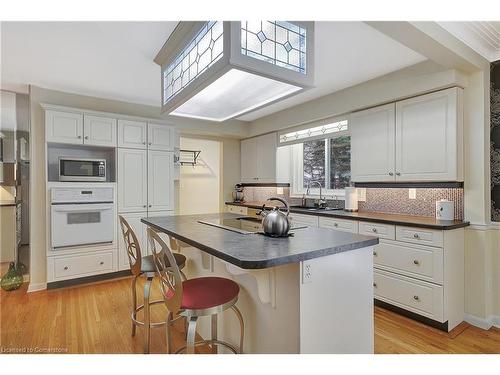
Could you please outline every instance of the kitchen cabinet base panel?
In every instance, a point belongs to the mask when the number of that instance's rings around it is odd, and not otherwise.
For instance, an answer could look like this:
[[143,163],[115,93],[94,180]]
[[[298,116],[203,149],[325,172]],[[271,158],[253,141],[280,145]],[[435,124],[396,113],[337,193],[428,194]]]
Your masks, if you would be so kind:
[[47,283],[47,289],[54,289],[72,286],[79,285],[101,281],[118,278],[131,276],[132,275],[130,270],[123,270],[110,273],[94,275],[75,279],[71,279]]

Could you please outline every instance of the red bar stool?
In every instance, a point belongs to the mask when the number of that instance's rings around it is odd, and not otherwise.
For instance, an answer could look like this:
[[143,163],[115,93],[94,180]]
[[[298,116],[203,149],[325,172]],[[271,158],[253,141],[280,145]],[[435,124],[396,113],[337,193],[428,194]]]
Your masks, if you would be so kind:
[[[147,236],[153,253],[155,266],[159,275],[163,298],[169,312],[166,320],[167,352],[171,354],[171,328],[174,315],[186,317],[188,322],[186,342],[185,346],[175,352],[178,353],[185,350],[189,354],[194,354],[194,347],[203,344],[212,344],[212,353],[217,353],[217,345],[225,346],[235,354],[242,353],[244,334],[244,322],[240,311],[235,305],[238,299],[239,291],[239,285],[232,280],[219,277],[200,277],[182,281],[180,271],[173,254],[168,246],[153,228],[147,228]],[[240,342],[238,348],[226,342],[217,339],[217,314],[231,308],[238,318],[240,325]],[[197,319],[203,316],[211,316],[212,326],[212,339],[195,341]]]
[[[127,221],[123,216],[119,215],[119,221],[127,251],[131,271],[133,275],[132,286],[132,300],[133,304],[131,316],[132,322],[132,336],[135,336],[137,325],[144,326],[144,354],[149,353],[150,339],[150,328],[158,328],[166,325],[166,321],[152,323],[150,320],[150,306],[165,302],[161,300],[150,301],[150,292],[153,279],[157,275],[155,263],[153,255],[146,256],[142,256],[141,249],[139,242],[135,233]],[[144,303],[137,307],[137,293],[136,289],[137,279],[141,276],[146,276],[146,281],[144,285],[143,296]],[[178,253],[173,253],[172,260],[179,269],[184,269],[186,262],[186,257]],[[144,308],[144,321],[137,320],[137,313]],[[182,278],[186,279],[185,275],[180,271]],[[164,263],[170,265],[166,259]]]

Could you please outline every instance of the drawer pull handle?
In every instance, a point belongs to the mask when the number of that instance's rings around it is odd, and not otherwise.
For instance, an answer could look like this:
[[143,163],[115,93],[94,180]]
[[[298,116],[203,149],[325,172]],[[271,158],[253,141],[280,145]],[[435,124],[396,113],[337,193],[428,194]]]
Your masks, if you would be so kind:
[[100,265],[103,265],[105,263],[102,261],[101,260]]
[[395,174],[393,172],[389,172],[389,175],[392,176]]
[[418,295],[414,295],[413,298],[414,300],[418,301],[419,300],[419,296]]
[[338,223],[334,223],[334,225],[333,223],[334,227],[338,227]]
[[377,229],[376,228],[372,228],[372,232],[377,233]]
[[373,251],[373,256],[377,256],[378,255],[376,251]]
[[68,270],[68,266],[66,266],[65,265],[64,270]]
[[419,265],[421,263],[419,261],[415,259],[414,261],[413,259],[413,263],[416,265]]
[[377,287],[377,283],[374,282],[373,285],[373,287],[377,288],[375,287]]
[[420,238],[418,234],[416,233],[412,236],[416,239],[419,239]]
[[398,176],[401,176],[401,173],[400,172],[396,172],[397,177]]

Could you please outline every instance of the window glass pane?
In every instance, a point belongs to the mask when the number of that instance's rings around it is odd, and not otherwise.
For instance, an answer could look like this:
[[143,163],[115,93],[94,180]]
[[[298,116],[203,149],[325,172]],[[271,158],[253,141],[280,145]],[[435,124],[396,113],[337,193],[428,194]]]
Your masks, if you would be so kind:
[[[307,188],[309,181],[319,181],[324,188],[325,186],[325,140],[315,140],[313,141],[307,141],[303,143],[303,168],[304,172],[303,181],[303,187]],[[318,187],[316,185],[312,187]]]
[[341,137],[330,139],[330,189],[342,189],[349,186],[351,176],[350,165],[350,136],[343,136]]

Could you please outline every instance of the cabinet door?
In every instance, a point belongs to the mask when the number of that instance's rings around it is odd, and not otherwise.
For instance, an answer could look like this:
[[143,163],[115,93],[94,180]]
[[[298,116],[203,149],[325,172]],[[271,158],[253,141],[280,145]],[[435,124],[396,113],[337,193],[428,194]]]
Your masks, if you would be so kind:
[[[174,215],[174,211],[158,211],[154,212],[148,212],[148,218],[155,217],[168,216],[172,216]],[[173,248],[170,244],[170,238],[167,234],[160,232],[159,231],[159,236],[164,240],[166,244],[170,246],[171,250]],[[147,233],[146,228],[147,230],[147,225],[144,225],[146,233],[147,251],[148,255],[153,255],[152,250],[148,240],[147,239]]]
[[257,172],[257,145],[256,138],[252,138],[241,141],[241,181],[247,183],[254,183],[258,181]]
[[147,139],[147,124],[144,122],[125,120],[118,120],[118,147],[134,148],[141,149],[146,149],[147,145],[146,143]]
[[118,210],[120,213],[125,212],[138,212],[147,210],[147,150],[122,149],[118,149],[118,174],[117,178],[118,190]]
[[47,142],[65,143],[72,144],[83,144],[83,114],[53,111],[48,110],[45,114],[46,138]]
[[90,145],[102,146],[117,147],[117,120],[110,118],[95,116],[90,116],[84,115],[84,143]]
[[148,151],[148,211],[174,210],[173,201],[174,188],[173,185],[173,152],[157,151]]
[[461,89],[454,88],[396,102],[396,180],[401,181],[463,181],[462,171],[462,116],[458,113],[461,101]]
[[349,126],[351,138],[351,180],[354,182],[368,182],[391,181],[395,181],[395,103],[377,107],[354,113],[350,116]]
[[276,133],[271,133],[256,138],[256,146],[257,152],[256,156],[257,164],[257,182],[263,182],[267,183],[272,182],[276,182],[276,163],[277,141],[277,137]]
[[[146,225],[140,221],[142,217],[147,217],[147,212],[143,211],[145,212],[124,214],[122,215],[127,221],[136,235],[139,242],[142,257],[148,255],[148,247],[146,233]],[[119,270],[130,269],[130,265],[128,257],[125,243],[120,225],[119,220],[117,220],[118,224],[118,234],[119,242],[118,240],[119,258]]]
[[148,124],[148,149],[151,150],[174,151],[174,128],[169,126],[156,124]]

